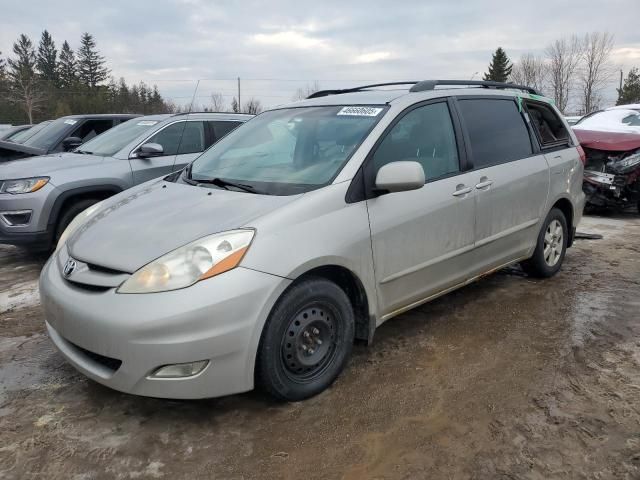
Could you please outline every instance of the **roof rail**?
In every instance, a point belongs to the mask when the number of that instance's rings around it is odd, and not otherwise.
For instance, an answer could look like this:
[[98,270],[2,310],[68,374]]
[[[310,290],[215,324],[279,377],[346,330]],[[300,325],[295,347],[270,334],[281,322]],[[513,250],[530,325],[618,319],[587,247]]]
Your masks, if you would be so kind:
[[415,85],[421,82],[415,81],[406,81],[404,82],[392,82],[375,84],[367,85],[345,89],[325,90],[321,90],[313,93],[306,98],[310,99],[317,98],[332,95],[357,92],[370,88],[388,86],[411,85]]
[[539,94],[534,88],[526,86],[508,83],[492,81],[454,80],[424,80],[426,81],[417,82],[414,86],[410,88],[409,92],[419,92],[423,91],[434,90],[436,86],[474,86],[486,88],[501,89],[513,89],[525,91],[529,93],[539,95]]

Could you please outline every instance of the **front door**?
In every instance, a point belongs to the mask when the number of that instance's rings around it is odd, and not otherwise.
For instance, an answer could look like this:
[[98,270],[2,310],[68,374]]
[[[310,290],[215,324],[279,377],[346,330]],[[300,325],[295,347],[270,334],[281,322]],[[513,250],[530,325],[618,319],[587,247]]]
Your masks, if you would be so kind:
[[138,184],[170,173],[173,171],[175,160],[184,132],[187,128],[189,122],[184,121],[180,121],[171,124],[165,127],[144,141],[144,144],[149,143],[155,143],[163,146],[163,154],[155,156],[143,158],[137,157],[138,151],[133,151],[133,158],[130,160],[133,173],[134,184]]
[[387,163],[404,160],[418,161],[423,167],[427,184],[419,190],[385,194],[367,200],[379,304],[383,318],[388,317],[433,295],[464,281],[472,269],[471,261],[474,245],[475,199],[476,192],[471,174],[461,172],[459,147],[448,104],[445,100],[420,105],[406,113],[388,132],[367,163],[367,179],[375,178],[378,169]]

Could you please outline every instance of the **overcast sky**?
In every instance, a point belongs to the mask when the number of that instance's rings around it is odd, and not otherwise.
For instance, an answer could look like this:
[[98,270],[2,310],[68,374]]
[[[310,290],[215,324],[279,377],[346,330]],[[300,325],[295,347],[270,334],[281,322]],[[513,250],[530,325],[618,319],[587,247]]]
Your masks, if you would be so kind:
[[[26,33],[37,43],[42,30],[49,30],[58,46],[66,39],[76,50],[82,31],[92,33],[114,76],[158,85],[162,93],[180,103],[186,103],[194,91],[195,79],[217,79],[202,81],[198,90],[198,102],[204,102],[211,91],[223,92],[229,102],[235,91],[235,82],[222,80],[242,77],[242,99],[256,95],[265,106],[288,102],[297,88],[318,79],[322,88],[350,86],[360,83],[435,78],[479,78],[485,72],[495,47],[502,46],[513,61],[525,52],[542,53],[546,45],[555,39],[574,33],[605,30],[614,34],[616,43],[613,59],[617,67],[627,72],[631,66],[640,66],[640,0],[541,0],[522,2],[511,0],[419,0],[415,1],[331,0],[210,1],[200,0],[111,0],[107,1],[35,0],[22,1],[0,0],[0,49],[6,57],[19,33]],[[606,95],[613,100],[616,77]]]

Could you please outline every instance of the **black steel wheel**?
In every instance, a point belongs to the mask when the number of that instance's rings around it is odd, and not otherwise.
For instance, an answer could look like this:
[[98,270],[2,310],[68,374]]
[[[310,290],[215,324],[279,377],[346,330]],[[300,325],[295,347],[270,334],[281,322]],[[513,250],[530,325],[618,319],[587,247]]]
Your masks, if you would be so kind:
[[327,388],[338,376],[347,362],[351,351],[354,335],[354,319],[352,306],[344,291],[334,283],[322,278],[309,278],[295,285],[285,292],[276,305],[265,325],[259,348],[256,369],[256,380],[264,389],[277,398],[290,401],[301,400],[317,394]]

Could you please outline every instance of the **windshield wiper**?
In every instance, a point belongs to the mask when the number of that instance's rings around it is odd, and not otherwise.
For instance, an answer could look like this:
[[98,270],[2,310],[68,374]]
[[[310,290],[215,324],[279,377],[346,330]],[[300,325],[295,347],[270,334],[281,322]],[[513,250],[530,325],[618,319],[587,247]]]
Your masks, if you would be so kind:
[[72,151],[74,152],[72,153],[85,154],[91,155],[94,153],[92,152],[84,150],[76,149]]
[[198,184],[210,184],[229,190],[228,186],[229,187],[233,187],[244,191],[250,193],[261,193],[252,186],[240,183],[232,182],[218,177],[210,179],[200,179],[191,177],[190,180]]

